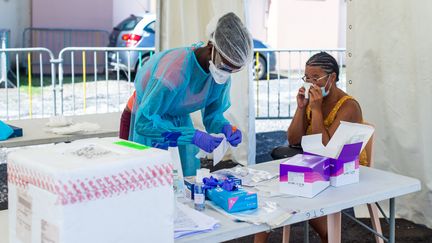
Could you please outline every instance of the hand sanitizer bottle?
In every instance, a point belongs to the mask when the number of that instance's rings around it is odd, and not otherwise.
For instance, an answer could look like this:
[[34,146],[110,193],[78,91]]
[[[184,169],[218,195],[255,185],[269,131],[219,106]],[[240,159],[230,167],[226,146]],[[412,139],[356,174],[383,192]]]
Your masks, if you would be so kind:
[[196,179],[194,187],[194,208],[199,211],[203,211],[205,208],[205,192],[203,189],[203,178],[209,173],[208,170],[209,169],[199,169],[198,171],[197,169]]
[[178,149],[177,144],[176,142],[170,142],[169,145],[168,150],[171,154],[171,157],[173,161],[173,184],[175,196],[178,198],[180,197],[184,197],[185,189],[183,174],[181,162]]

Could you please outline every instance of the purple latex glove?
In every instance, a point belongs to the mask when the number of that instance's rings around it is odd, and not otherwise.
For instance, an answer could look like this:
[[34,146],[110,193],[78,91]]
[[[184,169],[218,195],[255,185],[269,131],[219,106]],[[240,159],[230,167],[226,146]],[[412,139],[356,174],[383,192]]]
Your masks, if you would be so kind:
[[242,134],[240,130],[235,127],[234,127],[229,124],[227,124],[223,126],[222,131],[227,139],[227,140],[232,146],[237,147],[242,141]]
[[193,137],[192,143],[195,144],[195,145],[208,153],[214,152],[213,151],[214,149],[218,147],[221,142],[222,142],[223,138],[217,137],[212,136],[207,133],[203,132],[197,129]]

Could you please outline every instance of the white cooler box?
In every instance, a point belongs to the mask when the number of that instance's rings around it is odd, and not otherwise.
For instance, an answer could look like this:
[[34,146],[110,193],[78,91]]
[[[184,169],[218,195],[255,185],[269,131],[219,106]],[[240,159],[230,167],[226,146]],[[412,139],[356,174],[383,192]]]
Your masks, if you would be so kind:
[[9,154],[8,162],[9,202],[9,220],[10,242],[25,243],[77,243],[120,242],[131,243],[154,242],[174,242],[173,230],[174,210],[172,182],[172,165],[170,155],[167,151],[151,148],[115,138],[81,140],[68,144],[51,145],[35,148],[21,149]]

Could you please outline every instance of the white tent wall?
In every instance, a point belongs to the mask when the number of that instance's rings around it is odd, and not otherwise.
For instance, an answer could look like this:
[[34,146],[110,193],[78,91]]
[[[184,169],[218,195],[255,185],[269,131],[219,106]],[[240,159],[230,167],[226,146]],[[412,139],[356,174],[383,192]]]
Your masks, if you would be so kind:
[[397,211],[399,216],[427,226],[432,229],[432,175],[432,129],[431,125],[432,119],[432,34],[431,30],[432,16],[432,1],[426,0],[407,1],[403,0],[382,1],[370,0],[349,0],[348,4],[347,55],[347,67],[348,93],[352,94],[358,100],[362,107],[364,119],[376,126],[375,159],[376,167],[396,173],[418,178],[422,181],[422,191],[397,200]]
[[[207,43],[208,39],[206,35],[206,27],[209,21],[215,16],[220,16],[228,12],[235,12],[246,24],[245,7],[246,1],[242,0],[170,0],[162,0],[158,2],[157,12],[160,16],[159,31],[160,35],[156,39],[156,45],[159,50],[164,50],[176,47],[185,46],[189,46],[200,41]],[[232,153],[232,158],[243,165],[255,163],[255,116],[253,106],[253,97],[251,78],[250,68],[245,68],[244,70],[232,76],[231,93],[231,107],[225,114],[226,118],[243,132],[243,142]],[[204,130],[201,120],[201,113],[197,112],[192,115],[195,127]]]

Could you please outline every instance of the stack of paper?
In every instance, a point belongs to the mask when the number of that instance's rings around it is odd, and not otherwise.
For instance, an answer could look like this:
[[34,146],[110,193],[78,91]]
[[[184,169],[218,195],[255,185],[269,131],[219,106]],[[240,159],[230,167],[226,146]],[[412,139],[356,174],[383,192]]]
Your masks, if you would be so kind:
[[219,222],[215,219],[193,209],[188,206],[181,203],[176,203],[176,217],[174,223],[174,238],[177,239],[184,236],[189,235],[208,232],[213,230],[219,226]]

